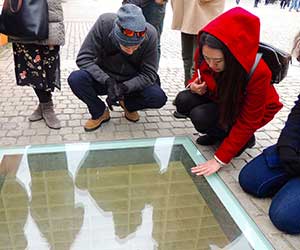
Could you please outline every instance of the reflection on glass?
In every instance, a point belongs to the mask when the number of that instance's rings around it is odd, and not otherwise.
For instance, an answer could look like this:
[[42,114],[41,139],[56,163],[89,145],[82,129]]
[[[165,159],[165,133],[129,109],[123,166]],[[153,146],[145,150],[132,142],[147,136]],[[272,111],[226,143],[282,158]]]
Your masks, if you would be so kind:
[[249,244],[204,179],[191,176],[189,170],[194,164],[182,145],[174,145],[174,138],[156,140],[152,147],[91,150],[92,145],[88,143],[76,145],[65,145],[63,152],[19,154],[21,155],[5,155],[0,166],[0,250],[12,249],[45,250],[52,249],[119,250],[174,250],[179,249],[196,250],[235,250],[239,249],[248,250],[252,249]]
[[31,213],[32,217],[44,238],[45,238],[51,247],[50,249],[69,249],[81,227],[83,218],[83,208],[75,206],[74,197],[74,186],[73,181],[68,171],[66,156],[64,152],[59,153],[45,154],[28,154],[28,164],[31,171],[32,181],[31,187],[32,195],[32,201],[30,205]]
[[1,191],[0,198],[0,249],[25,249],[27,245],[27,241],[23,229],[27,219],[28,213],[28,199],[27,192],[21,184],[16,177],[17,170],[22,159],[22,155],[12,155],[3,157],[0,167],[0,185]]

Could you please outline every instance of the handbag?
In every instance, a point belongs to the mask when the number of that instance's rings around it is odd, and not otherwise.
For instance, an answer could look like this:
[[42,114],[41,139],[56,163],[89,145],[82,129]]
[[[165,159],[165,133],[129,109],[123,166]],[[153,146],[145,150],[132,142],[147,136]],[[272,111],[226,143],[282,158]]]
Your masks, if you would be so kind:
[[48,24],[48,5],[46,0],[4,0],[1,17],[3,26],[3,30],[2,33],[6,34],[6,35],[19,38],[23,40],[43,40],[48,38],[49,29]]

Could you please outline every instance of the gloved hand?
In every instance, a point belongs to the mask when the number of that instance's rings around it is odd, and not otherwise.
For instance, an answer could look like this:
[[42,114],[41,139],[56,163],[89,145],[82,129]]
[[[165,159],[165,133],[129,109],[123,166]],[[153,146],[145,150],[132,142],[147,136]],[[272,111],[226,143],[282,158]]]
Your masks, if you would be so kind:
[[110,110],[113,110],[113,105],[118,106],[118,97],[115,92],[116,86],[117,86],[117,82],[112,78],[108,78],[105,82],[105,83],[107,87],[107,96],[106,101],[108,106]]
[[106,100],[108,106],[110,110],[113,110],[113,105],[115,106],[119,106],[119,100],[123,100],[124,99],[124,95],[128,90],[128,88],[122,83],[118,83],[112,78],[108,78],[105,83],[106,83],[107,87],[107,94],[108,96]]
[[286,146],[282,146],[278,148],[280,160],[281,163],[287,172],[292,176],[300,176],[300,156],[296,151],[296,150],[291,147]]

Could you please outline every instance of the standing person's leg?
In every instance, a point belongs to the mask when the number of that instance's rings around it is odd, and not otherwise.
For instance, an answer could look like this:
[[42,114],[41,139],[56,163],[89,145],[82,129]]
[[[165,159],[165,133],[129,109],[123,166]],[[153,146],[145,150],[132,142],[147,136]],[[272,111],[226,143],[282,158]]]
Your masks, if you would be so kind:
[[254,7],[258,7],[258,4],[259,0],[255,0],[254,3]]
[[44,119],[47,126],[53,129],[60,129],[61,127],[59,120],[58,120],[54,111],[51,92],[56,88],[60,89],[60,57],[59,52],[60,48],[58,45],[54,46],[31,44],[13,43],[15,70],[17,85],[24,86],[32,86],[39,99],[39,104],[37,108],[29,118],[30,121],[35,121]]
[[197,39],[197,35],[188,34],[184,33],[181,33],[181,39],[182,53],[182,57],[184,69],[184,85],[186,86],[189,80],[191,79],[192,75],[192,70],[193,68],[195,47],[197,46],[196,39]]
[[299,12],[300,6],[300,0],[297,0],[297,2],[296,11]]
[[288,4],[288,0],[283,0],[282,8],[285,9],[285,8]]
[[98,128],[103,123],[109,120],[110,118],[109,112],[106,107],[105,103],[97,96],[99,95],[103,95],[107,94],[107,89],[105,85],[100,83],[96,82],[88,72],[83,70],[78,70],[72,72],[68,78],[68,82],[74,94],[82,101],[86,104],[91,115],[91,119],[88,120],[84,127],[86,131],[92,131]]
[[276,147],[276,145],[273,145],[265,150],[251,161],[244,166],[239,175],[239,182],[244,191],[253,195],[261,198],[273,196],[276,193],[288,182],[290,178],[285,170],[280,166],[280,162]]
[[269,211],[269,215],[271,220],[276,227],[280,230],[285,232],[289,234],[300,234],[300,213],[299,215],[300,207],[300,178],[298,177],[290,180],[285,184],[273,198]]
[[149,4],[142,8],[143,13],[145,17],[146,21],[153,25],[157,31],[158,37],[158,65],[159,63],[161,52],[160,40],[163,29],[163,24],[165,15],[166,3],[160,4],[159,4],[154,1],[149,1]]
[[290,11],[294,8],[296,8],[296,0],[292,0],[289,10]]

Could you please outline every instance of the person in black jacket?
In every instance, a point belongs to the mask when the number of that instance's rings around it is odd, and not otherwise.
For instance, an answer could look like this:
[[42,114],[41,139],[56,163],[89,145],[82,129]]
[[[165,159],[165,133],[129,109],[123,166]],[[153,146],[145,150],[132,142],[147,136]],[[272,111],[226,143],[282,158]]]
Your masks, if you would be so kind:
[[157,53],[157,33],[154,27],[150,24],[146,22],[141,9],[137,6],[133,4],[124,4],[118,11],[117,15],[112,13],[107,13],[100,16],[88,34],[78,54],[76,62],[80,69],[71,73],[68,79],[68,82],[74,94],[82,101],[87,104],[91,117],[84,126],[85,131],[92,131],[96,129],[103,123],[110,119],[110,115],[105,103],[97,95],[107,95],[106,103],[111,110],[113,105],[119,105],[125,110],[125,117],[130,121],[135,122],[139,120],[139,115],[137,111],[146,108],[160,108],[166,103],[167,98],[160,86],[160,81],[157,72],[158,66]]
[[274,196],[269,211],[269,215],[272,222],[278,229],[290,234],[300,234],[300,175],[300,94],[292,110],[276,144],[267,148],[258,156],[246,165],[241,171],[239,177],[239,181],[242,188],[247,192],[257,197],[265,197]]

